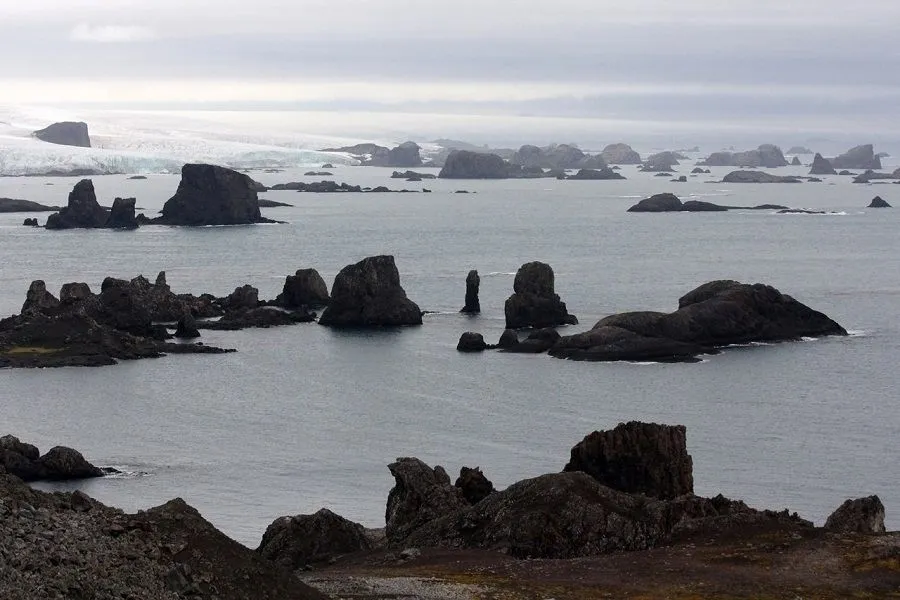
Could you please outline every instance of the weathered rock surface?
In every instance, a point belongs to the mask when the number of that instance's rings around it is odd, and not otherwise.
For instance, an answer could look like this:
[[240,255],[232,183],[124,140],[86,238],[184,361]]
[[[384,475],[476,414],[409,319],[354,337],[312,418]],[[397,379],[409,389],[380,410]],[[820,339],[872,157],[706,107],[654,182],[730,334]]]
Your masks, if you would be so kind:
[[395,485],[389,493],[386,510],[386,528],[385,533],[388,541],[392,543],[401,543],[414,531],[423,525],[440,517],[452,514],[458,510],[469,505],[460,489],[453,486],[445,470],[438,466],[433,469],[417,458],[399,458],[388,467],[395,480]]
[[39,313],[52,310],[59,306],[60,302],[54,295],[47,290],[45,282],[41,280],[34,280],[30,285],[26,293],[26,299],[21,310],[22,314],[31,313]]
[[434,179],[438,176],[432,173],[425,173],[408,170],[404,172],[396,171],[392,172],[391,178],[396,179],[402,179],[409,180],[413,179],[418,180],[430,179]]
[[422,323],[421,311],[415,303],[408,299],[400,283],[399,273],[392,256],[381,255],[367,258],[355,264],[344,267],[336,276],[332,289],[330,303],[319,319],[319,324],[336,327],[369,327],[418,325]]
[[61,446],[54,447],[41,457],[37,448],[30,444],[23,443],[17,438],[11,435],[0,437],[0,464],[8,474],[14,475],[25,481],[52,480],[57,481],[90,478],[103,476],[103,471],[91,464],[76,450]]
[[259,290],[252,286],[248,285],[244,285],[237,288],[230,294],[221,301],[221,304],[226,311],[253,309],[259,307]]
[[591,169],[585,168],[567,177],[567,179],[576,180],[624,180],[626,178],[616,171],[606,167],[601,169]]
[[185,226],[230,225],[273,222],[261,216],[258,201],[258,197],[251,178],[244,174],[223,167],[205,164],[185,164],[182,169],[182,177],[175,195],[165,203],[161,216],[152,222],[159,224]]
[[0,198],[0,213],[35,212],[48,212],[59,211],[60,207],[42,205],[36,202],[26,200],[7,198]]
[[846,335],[846,330],[825,315],[764,284],[750,285],[732,281],[715,281],[703,285],[681,298],[678,310],[672,313],[635,312],[612,315],[598,321],[590,331],[561,338],[550,351],[551,356],[583,360],[684,360],[710,349],[737,344],[796,340],[805,337],[819,337],[831,335]]
[[495,154],[476,152],[465,150],[454,150],[448,156],[438,176],[439,178],[454,179],[503,179],[509,177],[509,165],[499,156]]
[[794,156],[791,162],[791,166],[802,166],[802,164],[799,158],[800,157]]
[[810,175],[836,175],[837,173],[832,164],[819,153],[816,153],[811,166]]
[[835,169],[863,169],[880,170],[882,167],[881,159],[874,153],[874,148],[872,144],[860,145],[850,149],[843,154],[830,160],[830,162]]
[[675,166],[679,165],[679,159],[675,152],[665,151],[648,156],[640,170],[650,172],[665,172],[672,171]]
[[0,475],[0,580],[0,598],[7,600],[34,600],[38,598],[53,598],[73,600],[127,598],[134,600],[154,600],[186,598],[233,600],[256,598],[271,600],[325,600],[325,596],[297,580],[290,573],[227,537],[202,518],[198,512],[179,499],[133,515],[105,506],[80,492],[52,494],[33,490],[11,475]]
[[586,168],[595,169],[605,169],[607,165],[602,156],[589,156],[575,146],[568,144],[555,144],[543,148],[532,145],[524,145],[515,152],[510,160],[511,164],[525,168],[558,170]]
[[67,207],[49,216],[46,225],[46,229],[95,228],[104,227],[108,217],[107,212],[97,201],[92,180],[84,179],[77,183],[69,194]]
[[138,228],[138,224],[135,214],[135,210],[136,198],[120,198],[116,197],[104,227],[114,229],[134,229]]
[[34,137],[42,141],[54,144],[81,147],[90,148],[91,144],[88,127],[86,123],[82,122],[73,122],[67,121],[54,123],[45,128],[31,133]]
[[480,352],[489,348],[482,335],[482,334],[474,332],[464,332],[459,339],[457,346],[457,350],[461,352]]
[[569,314],[565,304],[555,292],[555,283],[553,270],[548,264],[535,261],[524,264],[518,269],[514,282],[514,293],[505,302],[506,329],[516,329],[526,327],[543,328],[569,324],[577,324],[577,318]]
[[615,490],[662,499],[670,499],[693,493],[692,459],[687,451],[685,427],[636,422],[619,424],[614,430],[593,432],[572,448],[570,461],[563,467],[565,472],[580,471],[586,473],[602,484]]
[[262,556],[292,571],[304,568],[313,564],[331,560],[338,556],[371,549],[372,545],[362,525],[350,521],[324,508],[313,514],[281,517],[268,526],[256,551]]
[[802,181],[798,178],[793,176],[778,176],[762,171],[734,171],[726,175],[723,179],[723,183],[799,183]]
[[889,208],[892,206],[880,197],[881,196],[876,196],[870,203],[867,208]]
[[637,164],[641,164],[642,160],[640,154],[627,144],[623,143],[614,143],[606,146],[601,153],[601,155],[605,162],[610,165]]
[[868,497],[855,499],[848,499],[833,513],[829,516],[824,526],[826,530],[842,533],[876,534],[885,532],[885,508],[878,496],[873,495]]
[[295,274],[287,276],[282,292],[276,300],[276,304],[289,308],[309,307],[313,308],[325,306],[330,302],[330,297],[326,283],[316,269],[298,269]]
[[181,318],[177,322],[174,336],[179,339],[195,339],[201,337],[195,318],[188,312]]
[[460,312],[464,313],[475,314],[480,313],[479,289],[480,285],[480,278],[477,270],[471,270],[466,277],[466,286],[465,303]]
[[756,150],[735,153],[729,152],[717,152],[712,154],[706,159],[697,164],[704,166],[723,166],[775,168],[789,165],[783,153],[777,146],[769,144],[760,145]]
[[492,482],[486,478],[479,467],[471,468],[465,466],[461,468],[460,474],[455,483],[454,486],[462,491],[463,497],[471,504],[476,504],[496,492]]

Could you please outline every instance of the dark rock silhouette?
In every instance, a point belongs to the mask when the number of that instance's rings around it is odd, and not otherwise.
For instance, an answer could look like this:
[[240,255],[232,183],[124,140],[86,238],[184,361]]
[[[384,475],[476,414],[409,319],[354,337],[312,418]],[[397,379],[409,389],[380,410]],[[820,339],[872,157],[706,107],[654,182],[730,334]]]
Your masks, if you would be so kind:
[[885,532],[885,508],[878,496],[873,495],[868,497],[856,499],[848,499],[833,513],[827,518],[824,529],[840,533],[876,534]]
[[51,480],[56,481],[103,477],[103,471],[91,464],[76,450],[62,446],[56,446],[41,457],[36,446],[22,442],[11,434],[0,438],[0,465],[9,473],[25,481]]
[[524,264],[518,269],[514,282],[514,294],[509,297],[505,304],[506,329],[516,329],[526,327],[543,328],[569,324],[577,324],[577,318],[569,314],[565,304],[555,292],[554,270],[547,264],[536,261]]
[[530,332],[525,339],[502,349],[506,352],[524,354],[536,354],[543,353],[554,347],[561,337],[559,333],[552,327],[540,328]]
[[473,314],[480,313],[479,291],[480,283],[480,279],[477,270],[471,270],[466,277],[466,284],[465,305],[459,312]]
[[59,306],[60,302],[52,293],[47,290],[45,282],[41,280],[36,280],[31,282],[30,286],[26,293],[26,299],[22,307],[21,312],[23,314],[38,312],[43,312],[54,309]]
[[615,171],[607,167],[600,169],[581,169],[574,174],[567,177],[567,179],[576,180],[624,180],[626,178],[616,171]]
[[440,517],[452,514],[456,511],[469,505],[460,489],[453,486],[445,470],[438,466],[433,469],[417,458],[399,458],[388,467],[395,480],[395,484],[389,493],[386,510],[386,537],[390,543],[401,543],[414,531],[423,525]]
[[107,212],[98,204],[93,184],[90,179],[83,179],[75,185],[68,198],[68,205],[59,212],[49,216],[46,225],[46,229],[93,228],[105,227],[108,217]]
[[315,314],[310,312],[303,307],[292,311],[285,311],[271,306],[262,306],[257,308],[228,310],[218,321],[206,320],[196,322],[198,329],[225,331],[233,331],[251,328],[265,328],[285,326],[301,323],[308,323],[315,320]]
[[673,170],[673,167],[679,165],[679,159],[675,152],[665,151],[651,155],[645,160],[640,170],[648,172],[668,172]]
[[437,176],[431,173],[424,173],[408,170],[404,172],[396,171],[392,172],[391,178],[396,179],[403,179],[407,180],[414,179],[422,180],[427,179],[435,179]]
[[48,212],[59,211],[61,207],[43,205],[36,202],[26,200],[6,198],[0,198],[0,213],[33,212]]
[[257,288],[249,285],[244,285],[237,288],[230,294],[222,300],[221,304],[226,311],[253,309],[259,307],[259,292]]
[[897,177],[892,173],[877,172],[872,170],[866,170],[865,172],[857,176],[853,179],[853,183],[869,183],[873,181],[894,179]]
[[602,484],[615,490],[663,499],[670,499],[693,493],[692,459],[687,451],[685,427],[636,422],[628,422],[608,431],[595,431],[571,449],[571,458],[564,468],[565,472],[578,471],[585,472]]
[[54,144],[90,148],[91,144],[87,123],[82,122],[59,122],[52,124],[45,128],[32,133],[33,136],[42,141]]
[[832,164],[820,154],[816,153],[811,166],[810,175],[836,175],[837,173]]
[[799,158],[800,157],[794,156],[791,162],[791,165],[794,166],[801,166],[802,164]]
[[362,526],[323,508],[311,515],[286,516],[277,519],[268,526],[256,551],[262,556],[293,571],[318,563],[329,561],[341,555],[366,550],[370,550],[373,546]]
[[518,333],[512,329],[505,329],[500,338],[497,346],[502,349],[508,349],[516,347],[519,343]]
[[457,350],[461,352],[480,352],[486,350],[488,346],[483,338],[482,334],[474,332],[464,332],[459,339],[457,346]]
[[880,197],[881,196],[876,196],[870,203],[867,208],[889,208],[892,206]]
[[422,323],[421,311],[415,303],[408,299],[400,283],[399,273],[392,256],[383,255],[367,258],[355,264],[347,266],[339,272],[335,279],[331,293],[331,301],[319,319],[319,324],[336,327],[368,327],[418,325]]
[[23,222],[23,226],[34,227],[39,227],[38,219],[34,218],[26,218]]
[[313,308],[325,306],[329,303],[330,297],[326,283],[316,269],[298,269],[295,274],[287,276],[282,293],[278,296],[276,303],[287,308],[297,308],[305,306]]
[[705,169],[701,167],[696,167],[692,169],[691,173],[694,174],[708,174],[711,172],[709,169]]
[[723,183],[800,183],[801,180],[793,176],[778,176],[762,171],[742,171],[734,171],[726,175],[723,179]]
[[456,179],[503,179],[509,177],[509,166],[499,155],[465,150],[454,150],[448,156],[438,176],[439,178]]
[[881,159],[874,153],[874,148],[872,144],[866,144],[857,146],[840,155],[830,160],[832,166],[836,169],[863,169],[880,170],[882,167]]
[[138,223],[135,216],[135,208],[136,198],[115,198],[115,199],[110,212],[104,226],[105,228],[118,229],[134,229],[138,228]]
[[620,165],[641,164],[642,160],[640,154],[634,151],[632,147],[624,143],[614,143],[606,146],[601,153],[601,155],[605,162],[610,165]]
[[495,492],[492,482],[485,477],[480,468],[470,468],[465,466],[461,468],[460,474],[455,483],[454,486],[462,491],[463,497],[471,504],[476,504],[489,496]]
[[643,199],[633,206],[629,208],[627,212],[675,212],[683,210],[683,204],[679,198],[675,195],[670,193],[655,194],[649,198]]
[[760,145],[756,150],[735,153],[729,152],[717,152],[712,154],[706,159],[697,164],[703,166],[722,166],[775,168],[789,165],[783,153],[777,146],[769,144]]
[[246,175],[227,168],[205,164],[185,164],[182,169],[182,177],[175,195],[166,202],[162,211],[162,216],[154,220],[156,224],[191,226],[218,225],[234,225],[273,222],[261,216],[258,201],[257,192],[254,188],[252,179]]
[[200,333],[197,326],[196,321],[190,313],[187,313],[178,320],[175,333],[175,337],[181,339],[195,339],[201,337]]

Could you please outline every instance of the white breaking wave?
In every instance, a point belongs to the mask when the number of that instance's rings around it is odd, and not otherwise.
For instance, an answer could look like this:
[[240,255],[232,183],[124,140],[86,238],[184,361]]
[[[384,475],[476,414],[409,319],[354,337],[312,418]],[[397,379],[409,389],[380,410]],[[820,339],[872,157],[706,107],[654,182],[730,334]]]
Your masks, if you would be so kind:
[[[75,114],[48,109],[5,109],[0,106],[0,176],[17,176],[71,173],[75,172],[136,174],[177,173],[186,162],[204,162],[235,168],[301,168],[318,167],[325,163],[350,165],[357,162],[346,154],[322,152],[312,148],[341,146],[356,140],[253,129],[249,125],[231,122],[224,116],[212,112],[207,119],[175,113],[91,112]],[[31,132],[61,120],[83,120],[88,122],[93,148],[81,148],[50,144],[31,137]]]

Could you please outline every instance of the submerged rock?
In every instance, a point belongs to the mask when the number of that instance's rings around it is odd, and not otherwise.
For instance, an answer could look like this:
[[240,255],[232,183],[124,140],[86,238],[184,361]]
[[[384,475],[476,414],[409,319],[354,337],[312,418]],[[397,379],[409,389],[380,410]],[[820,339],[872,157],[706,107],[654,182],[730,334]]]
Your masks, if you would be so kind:
[[577,318],[569,314],[565,304],[555,292],[554,270],[546,263],[536,261],[524,264],[517,271],[514,282],[514,293],[505,302],[506,329],[516,329],[526,327],[543,328],[569,324],[577,324]]
[[595,431],[571,449],[571,458],[564,468],[564,472],[583,471],[605,486],[620,491],[644,495],[655,498],[669,499],[688,494],[693,494],[692,458],[687,452],[685,427],[636,422],[619,425],[611,431]]
[[480,279],[477,270],[471,270],[466,277],[466,284],[465,305],[459,312],[473,314],[480,313],[479,291],[480,283]]
[[372,545],[362,525],[350,521],[324,508],[311,515],[303,515],[280,517],[269,525],[256,552],[270,560],[293,571],[304,568],[310,565],[331,560],[341,555],[372,549]]
[[367,258],[355,264],[346,266],[336,276],[332,289],[330,303],[319,319],[320,324],[335,327],[370,327],[416,325],[422,324],[422,314],[418,306],[408,298],[400,283],[399,273],[395,264],[393,256],[381,255]]

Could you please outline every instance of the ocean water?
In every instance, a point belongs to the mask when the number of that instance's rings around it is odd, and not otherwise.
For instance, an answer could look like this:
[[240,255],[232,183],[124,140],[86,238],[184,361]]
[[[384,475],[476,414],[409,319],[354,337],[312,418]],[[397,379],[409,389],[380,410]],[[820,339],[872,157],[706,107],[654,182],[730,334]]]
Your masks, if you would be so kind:
[[[95,290],[105,276],[152,276],[164,269],[174,291],[225,293],[249,282],[267,299],[279,293],[285,275],[303,267],[316,267],[330,283],[340,268],[370,254],[393,253],[409,296],[430,312],[421,328],[343,333],[312,324],[268,330],[204,333],[204,342],[238,349],[230,355],[169,357],[95,369],[0,370],[0,434],[11,432],[45,450],[58,443],[77,448],[96,464],[116,466],[141,475],[71,484],[110,504],[132,511],[182,496],[222,530],[248,546],[257,545],[266,526],[277,516],[312,512],[324,506],[369,526],[381,526],[392,479],[385,465],[398,456],[416,456],[456,473],[461,465],[478,466],[499,486],[564,467],[571,447],[590,432],[633,419],[686,425],[697,493],[741,498],[753,506],[793,510],[819,523],[846,498],[877,493],[886,504],[888,526],[900,527],[900,468],[894,451],[900,418],[896,358],[900,352],[900,260],[897,210],[865,210],[874,194],[900,206],[900,185],[852,185],[847,177],[829,177],[820,184],[729,185],[718,183],[727,168],[677,184],[624,166],[625,182],[533,180],[407,182],[387,179],[391,170],[338,166],[334,179],[366,185],[433,189],[432,194],[262,194],[295,205],[263,212],[288,224],[200,228],[146,227],[134,232],[88,231],[53,232],[21,227],[24,214],[0,215],[0,315],[18,313],[30,280],[44,279],[52,291],[69,281],[87,281]],[[538,356],[457,354],[454,346],[463,330],[479,331],[493,341],[503,332],[503,306],[518,266],[533,259],[549,262],[556,272],[557,291],[582,323],[563,332],[581,331],[609,313],[635,309],[672,310],[683,292],[718,277],[769,283],[831,316],[854,333],[850,337],[730,349],[696,364],[579,363]],[[636,200],[661,191],[732,205],[775,203],[832,211],[829,215],[779,215],[769,212],[626,214]],[[148,215],[158,210],[177,186],[178,176],[153,174],[144,182],[111,175],[93,178],[102,204],[117,196],[133,196]],[[0,178],[0,195],[62,205],[75,180],[70,178]],[[481,316],[461,316],[467,271],[475,267],[481,273]],[[300,171],[251,174],[267,184],[302,179]]]

